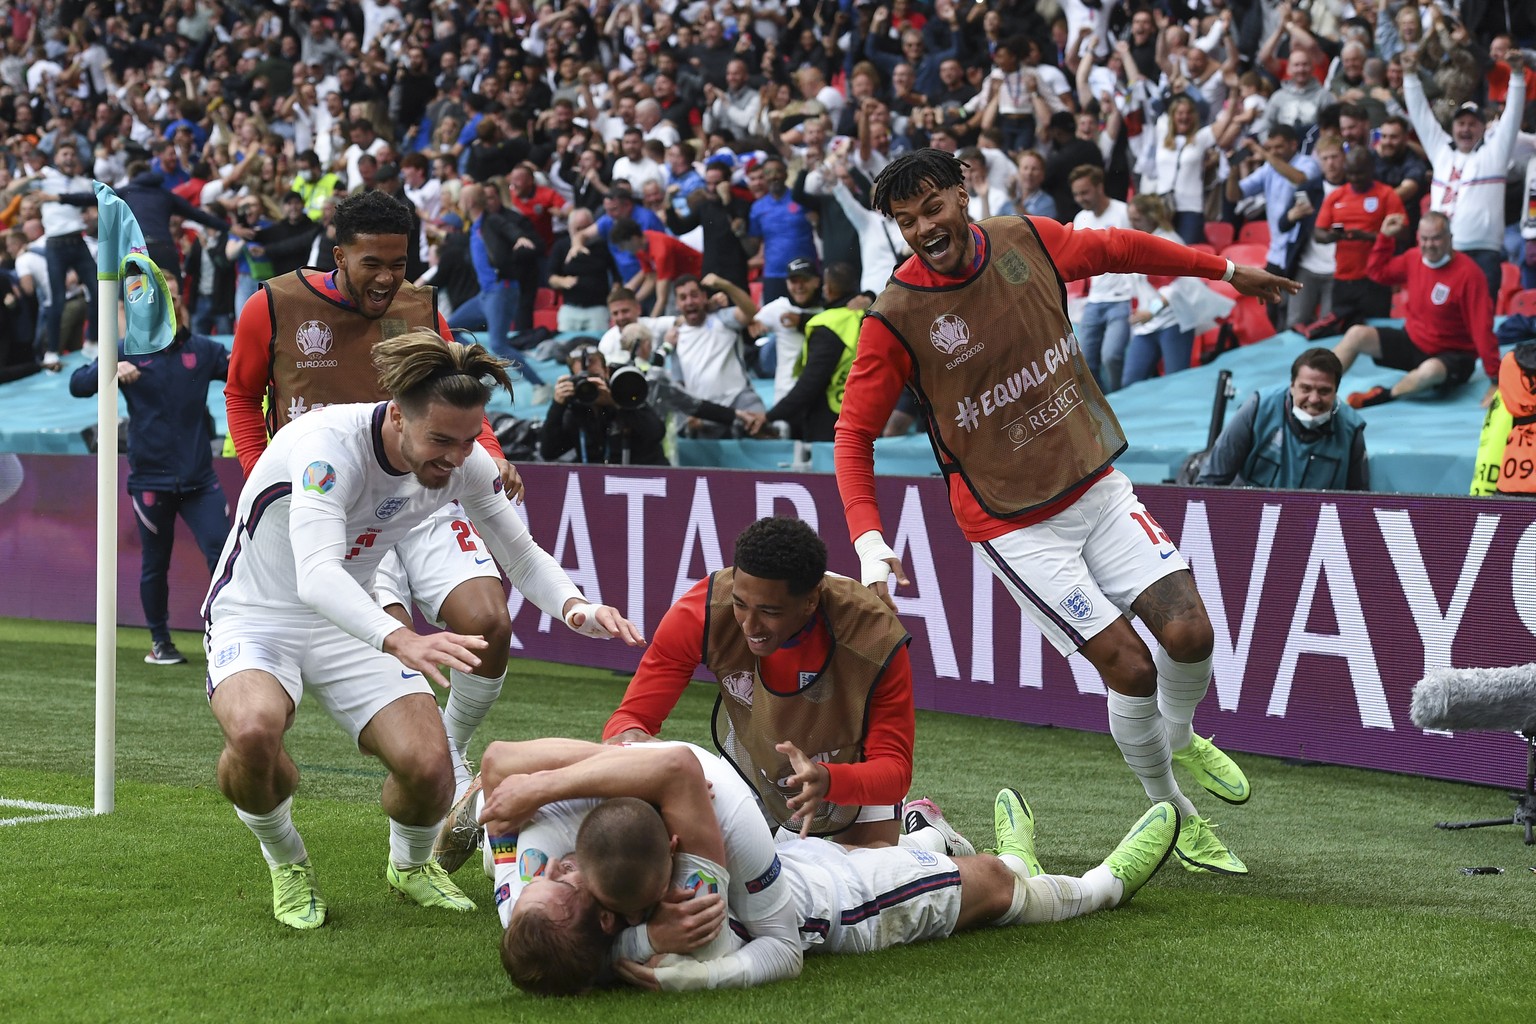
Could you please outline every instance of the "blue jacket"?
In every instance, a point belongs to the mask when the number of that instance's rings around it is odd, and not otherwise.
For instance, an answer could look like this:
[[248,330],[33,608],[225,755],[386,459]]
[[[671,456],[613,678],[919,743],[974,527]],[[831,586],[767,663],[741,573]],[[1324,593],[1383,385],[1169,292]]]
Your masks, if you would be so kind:
[[[228,379],[229,351],[206,336],[192,335],[156,353],[127,357],[142,374],[134,383],[119,385],[128,407],[131,424],[128,432],[127,453],[130,471],[126,487],[131,491],[190,492],[212,486],[217,480],[212,464],[212,425],[208,407],[210,381]],[[80,399],[97,394],[97,360],[73,372],[69,384],[70,393]]]

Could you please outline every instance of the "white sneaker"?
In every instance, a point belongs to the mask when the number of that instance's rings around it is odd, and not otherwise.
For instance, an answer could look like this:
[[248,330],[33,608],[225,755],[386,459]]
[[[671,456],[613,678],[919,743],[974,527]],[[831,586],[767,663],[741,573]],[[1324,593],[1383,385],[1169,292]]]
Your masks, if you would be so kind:
[[42,369],[49,372],[59,372],[62,367],[60,358],[57,352],[46,352],[43,357],[42,362]]
[[973,844],[947,823],[937,804],[928,798],[921,798],[905,803],[902,808],[903,832],[909,834],[923,827],[932,826],[944,836],[949,856],[974,856],[976,852]]
[[88,341],[83,343],[80,351],[82,356],[88,360],[93,360],[97,358],[99,349],[97,343]]

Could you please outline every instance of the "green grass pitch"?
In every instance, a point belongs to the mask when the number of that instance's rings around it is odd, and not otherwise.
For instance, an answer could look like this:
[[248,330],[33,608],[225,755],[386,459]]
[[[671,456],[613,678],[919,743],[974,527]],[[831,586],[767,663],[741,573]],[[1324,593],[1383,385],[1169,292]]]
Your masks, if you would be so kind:
[[[288,745],[303,774],[295,811],[331,906],[331,921],[317,933],[290,933],[270,918],[270,884],[255,843],[213,784],[220,735],[205,706],[198,638],[177,636],[193,664],[169,668],[143,665],[147,634],[125,629],[120,648],[117,812],[110,816],[0,827],[0,1021],[373,1021],[921,1021],[1510,1021],[1529,1019],[1536,853],[1511,826],[1452,834],[1432,829],[1434,820],[1493,817],[1510,805],[1499,791],[1358,771],[1240,757],[1255,787],[1250,804],[1234,808],[1191,794],[1254,873],[1243,880],[1185,873],[1171,864],[1125,909],[1051,926],[987,931],[864,957],[810,957],[799,981],[752,991],[663,996],[619,991],[563,1002],[524,999],[501,976],[490,887],[471,865],[459,876],[481,908],[468,916],[426,911],[389,896],[383,878],[387,826],[375,800],[382,775],[312,703],[302,705]],[[991,843],[991,798],[1003,784],[1020,787],[1040,818],[1038,848],[1048,870],[1080,874],[1108,852],[1146,803],[1109,737],[920,712],[914,794],[933,796],[978,847]],[[92,803],[93,631],[88,627],[0,619],[0,798],[88,806]],[[624,687],[613,673],[514,660],[504,695],[476,739],[597,734]],[[711,688],[687,693],[665,732],[707,744]],[[1464,877],[1461,865],[1503,865],[1504,876]]]

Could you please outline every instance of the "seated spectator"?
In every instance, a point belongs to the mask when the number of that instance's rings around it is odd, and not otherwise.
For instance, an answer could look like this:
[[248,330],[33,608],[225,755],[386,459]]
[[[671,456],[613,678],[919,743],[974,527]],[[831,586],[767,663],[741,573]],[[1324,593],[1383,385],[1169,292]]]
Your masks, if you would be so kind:
[[641,275],[626,282],[642,302],[653,295],[652,316],[662,316],[673,308],[672,295],[674,281],[685,276],[697,278],[703,271],[702,254],[675,237],[661,231],[642,230],[632,219],[620,218],[615,221],[608,242],[616,250],[637,256],[641,266]]
[[1491,383],[1485,404],[1497,389],[1498,344],[1492,330],[1493,312],[1479,268],[1467,254],[1453,251],[1448,219],[1433,210],[1422,217],[1416,246],[1394,257],[1395,240],[1406,231],[1406,217],[1397,214],[1386,218],[1369,256],[1367,274],[1382,286],[1407,288],[1408,308],[1403,330],[1358,325],[1349,329],[1335,350],[1346,373],[1358,355],[1369,355],[1380,365],[1408,372],[1389,389],[1379,386],[1349,395],[1348,403],[1356,408],[1376,405],[1447,383],[1454,385],[1468,381],[1480,357]]
[[[679,315],[664,336],[665,347],[675,353],[679,384],[698,398],[741,411],[765,411],[762,401],[750,384],[743,353],[743,333],[756,314],[758,308],[746,291],[711,273],[702,279],[683,277],[673,283]],[[718,438],[727,434],[716,425],[703,423],[694,418],[684,423],[684,429],[693,437]],[[728,308],[713,310],[706,289],[715,289],[730,304]]]
[[662,444],[667,430],[660,416],[642,398],[638,405],[629,400],[617,403],[609,384],[611,374],[607,362],[596,347],[588,345],[573,349],[566,360],[570,373],[557,378],[540,436],[539,455],[545,461],[567,460],[592,464],[645,465],[668,465]]
[[822,291],[826,308],[805,322],[805,342],[794,362],[795,383],[791,390],[776,402],[766,414],[768,422],[786,422],[790,427],[792,436],[805,441],[833,441],[848,375],[856,352],[859,328],[869,303],[869,298],[856,291],[858,280],[852,267],[844,263],[831,263],[822,275]]
[[1338,388],[1344,369],[1337,355],[1325,348],[1309,348],[1291,364],[1291,383],[1256,391],[1224,426],[1204,465],[1198,482],[1203,485],[1232,485],[1271,488],[1368,491],[1369,485],[1363,418],[1348,404],[1337,401]]
[[618,272],[608,245],[598,236],[591,210],[579,209],[570,214],[567,225],[569,231],[556,241],[551,254],[548,287],[563,294],[563,301],[557,313],[557,329],[561,332],[572,332],[597,336],[607,329],[610,315],[606,305],[610,290],[618,282]]

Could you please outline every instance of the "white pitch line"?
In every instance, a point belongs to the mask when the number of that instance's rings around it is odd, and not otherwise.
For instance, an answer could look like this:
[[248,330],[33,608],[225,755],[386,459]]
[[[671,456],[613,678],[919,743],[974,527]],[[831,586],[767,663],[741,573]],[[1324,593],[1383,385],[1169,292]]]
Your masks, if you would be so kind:
[[0,807],[4,807],[30,811],[39,811],[44,813],[0,819],[0,827],[43,821],[87,817],[93,814],[91,809],[72,805],[56,804],[6,798],[0,797]]

